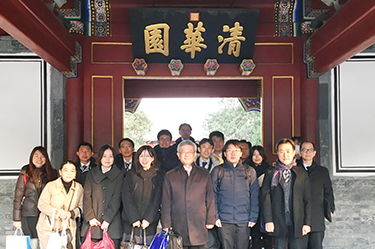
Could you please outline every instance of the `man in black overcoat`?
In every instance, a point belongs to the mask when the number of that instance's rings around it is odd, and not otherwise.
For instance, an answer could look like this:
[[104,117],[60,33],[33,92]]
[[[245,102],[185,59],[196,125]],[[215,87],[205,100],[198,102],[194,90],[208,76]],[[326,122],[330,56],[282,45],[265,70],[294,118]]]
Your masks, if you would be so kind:
[[179,160],[176,153],[176,145],[171,146],[172,136],[172,135],[169,130],[163,129],[157,135],[158,143],[159,144],[154,147],[155,152],[156,152],[159,165],[159,169],[161,169],[165,172],[167,172],[177,166],[179,162]]
[[328,169],[319,165],[313,160],[316,154],[315,146],[311,141],[306,141],[301,144],[300,155],[301,153],[301,160],[299,160],[299,166],[307,171],[309,176],[311,193],[312,205],[312,215],[311,232],[307,235],[308,243],[308,249],[323,249],[322,244],[324,236],[325,226],[325,212],[329,214],[333,213],[335,209],[333,192],[332,185],[329,175]]
[[184,249],[203,249],[208,240],[208,230],[213,228],[215,221],[215,206],[214,197],[211,179],[208,170],[195,165],[194,161],[197,149],[195,142],[189,141],[182,141],[177,147],[177,154],[181,162],[179,166],[167,172],[165,178],[163,185],[162,208],[162,224],[163,230],[172,229],[175,233],[180,234],[183,238],[183,245]]
[[275,164],[275,167],[267,172],[261,190],[261,210],[265,224],[266,231],[273,234],[275,249],[286,249],[288,244],[288,249],[303,249],[307,248],[306,241],[303,236],[307,235],[311,229],[311,199],[309,179],[306,171],[298,167],[294,158],[295,154],[295,148],[292,140],[284,138],[277,143],[276,148],[278,158]]

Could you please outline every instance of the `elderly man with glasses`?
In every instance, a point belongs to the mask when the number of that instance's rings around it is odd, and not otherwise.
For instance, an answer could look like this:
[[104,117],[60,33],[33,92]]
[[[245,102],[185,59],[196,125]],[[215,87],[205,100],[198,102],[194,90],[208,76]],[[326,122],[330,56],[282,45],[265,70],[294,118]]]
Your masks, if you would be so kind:
[[176,167],[166,173],[163,185],[162,208],[162,217],[161,221],[163,230],[172,229],[175,233],[180,234],[183,238],[183,245],[184,249],[203,249],[208,240],[208,230],[213,228],[215,221],[215,205],[211,179],[208,170],[196,165],[194,162],[196,155],[197,145],[191,141],[187,140],[180,143],[177,147],[177,154],[181,163]]
[[300,149],[301,160],[300,158],[298,165],[307,171],[310,183],[312,206],[312,213],[311,232],[307,235],[308,243],[308,249],[321,249],[324,236],[325,226],[324,218],[331,219],[331,215],[335,210],[333,190],[331,182],[327,168],[320,166],[313,160],[316,154],[315,145],[309,141],[301,142]]

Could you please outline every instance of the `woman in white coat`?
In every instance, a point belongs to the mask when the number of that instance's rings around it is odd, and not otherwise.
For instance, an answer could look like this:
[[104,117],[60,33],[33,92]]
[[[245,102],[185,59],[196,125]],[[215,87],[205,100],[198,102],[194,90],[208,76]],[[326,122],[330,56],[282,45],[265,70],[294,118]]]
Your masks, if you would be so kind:
[[72,161],[66,161],[61,167],[59,171],[61,177],[54,181],[48,183],[44,189],[39,199],[38,207],[41,212],[37,226],[38,235],[42,249],[46,249],[50,235],[51,221],[53,212],[55,213],[54,218],[54,223],[59,224],[58,231],[62,230],[62,221],[68,219],[68,227],[71,231],[72,235],[72,240],[67,247],[68,248],[76,249],[76,223],[75,218],[80,215],[80,208],[82,211],[83,197],[83,187],[78,182],[74,181],[76,174],[76,168]]

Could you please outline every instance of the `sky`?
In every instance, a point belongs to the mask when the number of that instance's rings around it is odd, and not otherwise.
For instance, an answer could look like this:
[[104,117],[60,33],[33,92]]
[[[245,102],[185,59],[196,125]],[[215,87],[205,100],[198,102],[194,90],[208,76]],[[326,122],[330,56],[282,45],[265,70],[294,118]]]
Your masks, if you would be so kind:
[[219,108],[218,104],[221,98],[148,98],[142,100],[138,108],[144,111],[153,123],[150,133],[145,136],[146,140],[157,140],[157,134],[160,130],[165,129],[169,130],[172,134],[173,140],[175,140],[180,136],[178,132],[179,125],[186,122],[192,126],[192,132],[191,136],[199,140],[210,135],[205,133],[202,126],[207,114],[215,112],[220,109]]

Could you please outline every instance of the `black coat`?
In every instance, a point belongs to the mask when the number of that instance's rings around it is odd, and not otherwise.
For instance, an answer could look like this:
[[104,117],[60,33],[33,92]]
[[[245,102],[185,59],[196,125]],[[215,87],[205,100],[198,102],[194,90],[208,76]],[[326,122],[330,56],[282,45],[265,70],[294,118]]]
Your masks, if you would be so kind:
[[[154,235],[160,218],[160,209],[162,194],[162,186],[164,175],[161,171],[156,171],[152,168],[151,176],[147,178],[142,177],[141,173],[136,173],[135,170],[130,171],[126,176],[123,184],[122,193],[122,200],[123,206],[122,217],[125,222],[124,231],[125,233],[130,234],[132,229],[132,224],[137,221],[147,220],[150,224],[146,231],[147,235]],[[139,234],[139,232],[135,230],[135,234]],[[141,171],[142,169],[137,170]]]
[[[271,168],[267,172],[265,176],[261,190],[261,211],[265,223],[273,221],[275,228],[273,235],[279,237],[285,237],[287,229],[285,222],[285,206],[283,185],[285,184],[282,176],[277,186],[271,187],[271,182],[275,168]],[[305,170],[298,166],[294,166],[291,170],[292,176],[291,180],[292,186],[293,197],[292,206],[292,213],[294,224],[294,238],[302,237],[302,229],[303,225],[307,225],[311,226],[311,197],[309,179]]]
[[[130,169],[126,170],[125,171],[124,160],[122,154],[120,153],[115,156],[114,162],[116,166],[120,169],[124,177],[126,174],[129,170]],[[133,152],[132,154],[132,158],[131,167],[129,168],[133,169],[134,158],[135,152]]]
[[157,161],[158,161],[160,165],[160,169],[166,172],[174,168],[179,164],[179,160],[176,153],[176,146],[174,145],[167,148],[160,148],[160,146],[158,145],[154,147],[157,157]]
[[76,171],[76,181],[82,185],[83,186],[84,186],[87,175],[87,174],[92,168],[96,166],[95,160],[92,156],[90,159],[89,170],[84,172],[82,172],[80,168],[81,166],[81,165],[80,161],[76,162],[75,161]]
[[205,226],[215,224],[215,208],[214,197],[211,179],[208,171],[194,164],[189,177],[188,176],[182,165],[180,165],[166,173],[163,185],[162,210],[162,224],[163,228],[167,228],[172,227],[174,232],[180,234],[183,238],[183,246],[190,246],[205,245],[208,241],[208,231]]
[[[182,142],[183,141],[181,137],[180,137],[176,140],[175,145],[177,149],[178,144]],[[191,141],[196,144],[197,144],[194,138],[190,136],[189,139]]]
[[[110,224],[108,230],[109,236],[113,239],[119,239],[122,235],[122,230],[120,213],[121,197],[121,191],[123,180],[123,176],[119,168],[113,165],[109,172],[104,173],[103,175],[101,166],[97,166],[90,170],[87,176],[84,188],[83,208],[84,216],[84,221],[81,232],[81,236],[85,236],[89,227],[89,221],[95,217],[100,222],[106,221]],[[97,226],[91,228],[92,234],[92,238],[97,239],[102,239],[102,230]]]
[[272,167],[263,160],[261,165],[256,166],[253,162],[252,160],[248,160],[243,163],[247,164],[255,169],[257,174],[257,177],[259,177],[264,174],[268,171],[269,171],[273,168],[269,168]]
[[[308,168],[308,174],[310,182],[311,195],[312,205],[312,219],[311,228],[313,232],[318,231],[325,231],[324,202],[325,197],[329,203],[331,208],[330,212],[334,213],[335,207],[334,202],[334,198],[331,180],[330,179],[328,169],[324,167],[320,166],[315,162]],[[305,169],[302,162],[299,162],[300,168]]]

